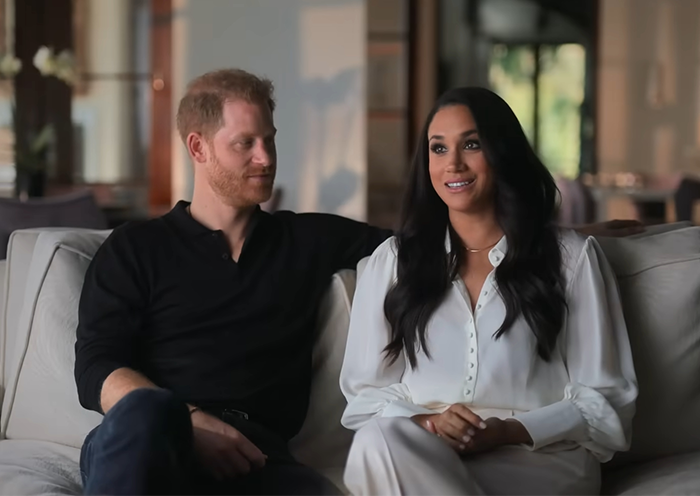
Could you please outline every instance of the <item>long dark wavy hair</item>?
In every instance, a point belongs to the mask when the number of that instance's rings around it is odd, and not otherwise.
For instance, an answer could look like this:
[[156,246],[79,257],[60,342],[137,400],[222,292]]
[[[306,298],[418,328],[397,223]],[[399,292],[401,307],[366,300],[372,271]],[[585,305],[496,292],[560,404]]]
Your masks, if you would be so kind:
[[[426,343],[426,325],[443,300],[466,260],[466,251],[462,242],[450,225],[447,206],[437,194],[431,182],[428,165],[429,156],[428,129],[436,113],[448,105],[463,105],[469,108],[475,121],[482,150],[494,176],[494,198],[496,218],[508,241],[507,255],[494,272],[498,289],[505,303],[506,317],[493,337],[499,339],[520,315],[524,316],[537,340],[537,354],[546,361],[550,359],[565,318],[566,309],[561,250],[555,220],[557,189],[554,179],[532,149],[517,118],[506,102],[494,93],[484,88],[469,87],[449,90],[441,96],[428,116],[417,147],[404,197],[400,225],[396,235],[398,251],[397,280],[385,297],[384,311],[391,328],[390,341],[384,351],[391,364],[405,351],[412,368],[417,365],[417,353],[421,350],[430,356]],[[446,255],[445,238],[448,231],[451,239],[451,251]]]

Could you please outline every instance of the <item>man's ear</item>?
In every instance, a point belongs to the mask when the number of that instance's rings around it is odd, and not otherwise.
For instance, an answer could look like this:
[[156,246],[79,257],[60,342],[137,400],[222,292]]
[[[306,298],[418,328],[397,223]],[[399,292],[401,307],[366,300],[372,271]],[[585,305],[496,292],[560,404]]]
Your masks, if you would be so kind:
[[195,163],[206,163],[208,160],[209,151],[207,143],[203,136],[199,133],[193,133],[188,134],[186,141],[186,145],[189,155],[191,156]]

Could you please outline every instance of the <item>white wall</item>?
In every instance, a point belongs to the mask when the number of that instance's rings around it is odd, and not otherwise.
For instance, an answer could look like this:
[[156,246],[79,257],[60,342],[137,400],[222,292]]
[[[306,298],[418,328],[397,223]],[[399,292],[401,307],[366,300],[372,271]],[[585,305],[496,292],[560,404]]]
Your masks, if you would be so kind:
[[[183,92],[187,81],[207,71],[224,67],[237,67],[271,78],[276,86],[277,107],[275,119],[278,130],[278,165],[277,186],[285,190],[282,208],[300,211],[326,211],[364,220],[366,214],[366,106],[365,102],[366,40],[365,0],[176,0],[173,36],[174,81],[173,88],[175,108]],[[191,196],[192,181],[191,168],[182,144],[174,130],[173,196],[175,200]]]
[[700,2],[696,0],[602,0],[601,7],[598,126],[599,169],[604,172],[633,171],[654,174],[664,174],[687,170],[699,169],[700,131]]

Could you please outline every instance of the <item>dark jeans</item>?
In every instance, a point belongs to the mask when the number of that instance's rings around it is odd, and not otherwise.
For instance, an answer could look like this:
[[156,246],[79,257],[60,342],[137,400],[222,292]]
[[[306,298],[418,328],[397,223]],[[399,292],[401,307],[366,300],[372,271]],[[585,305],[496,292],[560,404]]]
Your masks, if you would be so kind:
[[188,408],[168,391],[143,389],[128,394],[105,415],[102,424],[88,434],[81,451],[80,465],[85,494],[119,495],[166,494],[338,495],[339,490],[323,476],[295,461],[289,452],[285,441],[265,427],[242,419],[232,423],[268,456],[266,466],[245,476],[218,482],[199,466],[194,456],[192,427]]

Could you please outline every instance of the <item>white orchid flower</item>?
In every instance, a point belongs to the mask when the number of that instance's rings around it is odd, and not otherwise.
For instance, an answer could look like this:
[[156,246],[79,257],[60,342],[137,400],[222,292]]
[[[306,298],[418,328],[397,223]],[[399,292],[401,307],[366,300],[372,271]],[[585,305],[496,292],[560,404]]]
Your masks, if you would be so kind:
[[46,76],[55,74],[56,66],[54,54],[52,49],[45,46],[41,46],[33,58],[33,62],[35,66],[40,72],[42,75]]
[[78,78],[78,75],[75,68],[76,66],[75,58],[71,51],[66,49],[59,53],[54,62],[54,73],[57,78],[63,81],[67,84],[72,85],[76,83]]
[[14,56],[13,54],[7,53],[0,60],[0,74],[7,78],[12,78],[21,70],[22,64],[21,60]]

